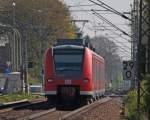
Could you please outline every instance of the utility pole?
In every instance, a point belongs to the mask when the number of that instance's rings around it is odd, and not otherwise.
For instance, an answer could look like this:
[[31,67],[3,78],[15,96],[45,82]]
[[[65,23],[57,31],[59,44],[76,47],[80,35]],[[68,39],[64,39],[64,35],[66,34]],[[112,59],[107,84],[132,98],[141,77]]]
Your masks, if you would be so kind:
[[[13,53],[12,58],[12,67],[13,71],[16,71],[16,63],[15,59],[16,53],[15,55],[16,50],[14,49],[16,49],[15,36],[15,32],[13,30],[13,47],[12,45],[13,49],[12,47],[13,51],[12,49]],[[12,8],[13,12],[12,10],[13,14],[13,28],[15,28],[15,20],[16,22],[15,17],[15,8],[16,4],[14,0],[13,0],[12,4]]]
[[134,64],[134,78],[132,82],[132,88],[135,88],[136,87],[137,77],[137,64],[138,66],[137,61],[137,47],[138,43],[139,29],[139,23],[138,25],[139,21],[139,16],[138,18],[139,14],[139,4],[138,0],[134,0],[134,3],[132,8],[131,9],[131,16],[132,20],[131,25],[131,31],[132,35],[130,36],[132,36],[131,47],[132,51],[131,58],[133,60]]
[[[17,27],[16,24],[16,4],[15,0],[13,0],[12,3],[12,11],[13,15],[12,16],[13,20],[13,24],[11,29],[13,30],[13,44],[12,48],[13,46],[12,50],[13,48],[12,52],[13,50],[12,59],[13,64],[12,68],[13,66],[13,71],[18,71],[19,69],[19,64],[22,63],[18,61],[21,61],[20,56],[21,55],[19,50],[21,46],[21,40],[19,40],[20,38],[20,34],[16,28]],[[17,36],[18,33],[18,38]]]
[[[149,75],[150,73],[150,34],[148,34],[148,50],[147,51],[148,55],[147,62],[148,60],[147,71]],[[149,21],[148,19],[149,23],[149,29],[148,27],[149,30],[148,31],[150,32],[150,0],[148,0],[148,17]],[[150,114],[150,113],[149,112],[149,114]]]
[[24,81],[25,87],[24,85],[25,89],[25,93],[29,94],[27,93],[29,93],[29,89],[28,86],[29,88],[28,83],[28,61],[27,48],[27,32],[25,29],[23,35],[24,33],[24,41],[23,45],[24,43],[23,57],[23,71]]
[[138,66],[137,64],[137,72],[138,70],[137,74],[138,72],[137,81],[137,120],[140,120],[141,114],[141,65],[140,67],[141,63],[141,47],[142,33],[142,8],[143,0],[140,0],[140,4],[138,5],[140,5],[139,12],[139,33],[138,48],[137,62]]
[[[149,31],[148,34],[149,32],[148,37],[148,51],[147,49],[148,53],[148,59],[147,57],[148,61],[147,73],[150,74],[150,0],[148,0],[148,22],[149,20],[148,24],[149,22],[148,28],[149,26],[148,31]],[[148,120],[150,120],[150,105],[148,108]],[[150,91],[148,91],[149,93],[150,96]]]
[[[141,82],[142,78],[141,74],[143,73],[145,76],[145,74],[149,74],[150,72],[150,11],[149,13],[150,9],[150,0],[144,1],[145,0],[140,0],[139,7],[139,32],[138,49],[138,56],[137,60],[138,66],[137,65],[138,69],[137,67],[138,73],[138,81],[137,79],[138,84],[137,95],[138,93],[137,98],[137,120],[140,120],[141,116],[141,99],[145,93],[141,87]],[[148,113],[148,118],[149,116],[148,120],[150,120],[150,113]],[[150,110],[147,111],[150,112]],[[147,92],[149,92],[148,90]],[[148,105],[147,107],[149,107]]]

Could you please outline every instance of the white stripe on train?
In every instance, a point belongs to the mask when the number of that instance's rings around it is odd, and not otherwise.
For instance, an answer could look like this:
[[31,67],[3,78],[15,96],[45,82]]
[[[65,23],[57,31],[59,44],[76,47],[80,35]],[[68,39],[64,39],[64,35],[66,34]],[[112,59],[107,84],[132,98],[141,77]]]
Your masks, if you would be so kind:
[[[103,90],[91,91],[80,91],[80,95],[91,95],[100,94],[104,94],[105,90],[106,89],[101,89]],[[42,94],[46,95],[56,95],[57,93],[57,91],[44,91],[46,92]]]

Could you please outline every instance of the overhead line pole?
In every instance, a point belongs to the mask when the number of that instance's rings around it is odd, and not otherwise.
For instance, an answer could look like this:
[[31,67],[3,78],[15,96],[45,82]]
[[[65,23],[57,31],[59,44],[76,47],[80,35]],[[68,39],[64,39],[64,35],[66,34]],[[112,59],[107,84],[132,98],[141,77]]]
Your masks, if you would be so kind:
[[140,68],[141,62],[141,47],[142,33],[142,8],[143,0],[140,0],[139,16],[139,33],[138,48],[138,54],[137,65],[138,63],[137,68],[138,73],[137,80],[137,84],[138,84],[137,88],[138,86],[137,91],[137,120],[140,120],[141,113],[140,109],[141,111],[141,105],[140,107],[141,102],[140,97],[141,99],[141,66]]
[[[142,76],[140,75],[142,74],[147,75],[145,74],[150,74],[150,0],[144,1],[146,0],[139,0],[141,2],[137,5],[139,5],[139,17],[138,15],[139,21],[139,29],[138,44],[137,49],[138,47],[137,64],[137,68],[138,72],[137,77],[138,78],[137,81],[138,86],[137,91],[137,120],[140,120],[141,116],[142,116],[141,111],[142,111],[141,102],[142,102],[141,98],[146,94],[145,91],[143,91],[141,87]],[[149,111],[148,109],[148,120],[150,120],[150,109]],[[150,91],[146,91],[148,94]],[[149,109],[149,107],[150,106],[147,106],[148,108]]]
[[[16,42],[15,33],[13,30],[13,46],[12,50],[13,48],[12,52],[13,50],[12,61],[12,67],[13,71],[17,71],[17,56],[16,58],[17,54],[16,56],[17,51],[16,50],[17,46]],[[16,26],[16,22],[15,17],[16,16],[15,13],[16,15],[15,10],[16,5],[15,0],[13,0],[12,4],[12,8],[13,12],[12,10],[13,16],[13,25],[14,29]]]

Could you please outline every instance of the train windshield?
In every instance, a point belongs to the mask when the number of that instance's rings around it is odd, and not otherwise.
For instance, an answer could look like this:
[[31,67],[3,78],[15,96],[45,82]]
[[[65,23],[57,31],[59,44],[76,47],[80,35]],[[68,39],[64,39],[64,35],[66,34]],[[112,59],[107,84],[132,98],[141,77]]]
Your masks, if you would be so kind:
[[56,75],[57,77],[66,78],[74,78],[76,79],[81,77],[82,69],[83,53],[83,49],[81,50],[73,50],[67,49],[69,50],[55,50],[54,53],[54,59],[55,65]]

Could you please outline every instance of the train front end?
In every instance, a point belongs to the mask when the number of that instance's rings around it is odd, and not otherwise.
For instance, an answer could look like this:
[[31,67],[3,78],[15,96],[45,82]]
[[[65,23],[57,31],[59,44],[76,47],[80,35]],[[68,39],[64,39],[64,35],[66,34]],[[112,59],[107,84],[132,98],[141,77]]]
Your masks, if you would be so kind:
[[90,83],[91,75],[87,73],[91,73],[88,60],[90,60],[91,59],[86,60],[85,57],[86,56],[87,56],[85,52],[85,47],[81,46],[71,45],[59,45],[61,46],[57,46],[47,51],[45,61],[45,94],[49,101],[53,103],[54,102],[60,102],[65,103],[76,102],[81,100],[81,96],[87,91],[91,91],[91,85]]

